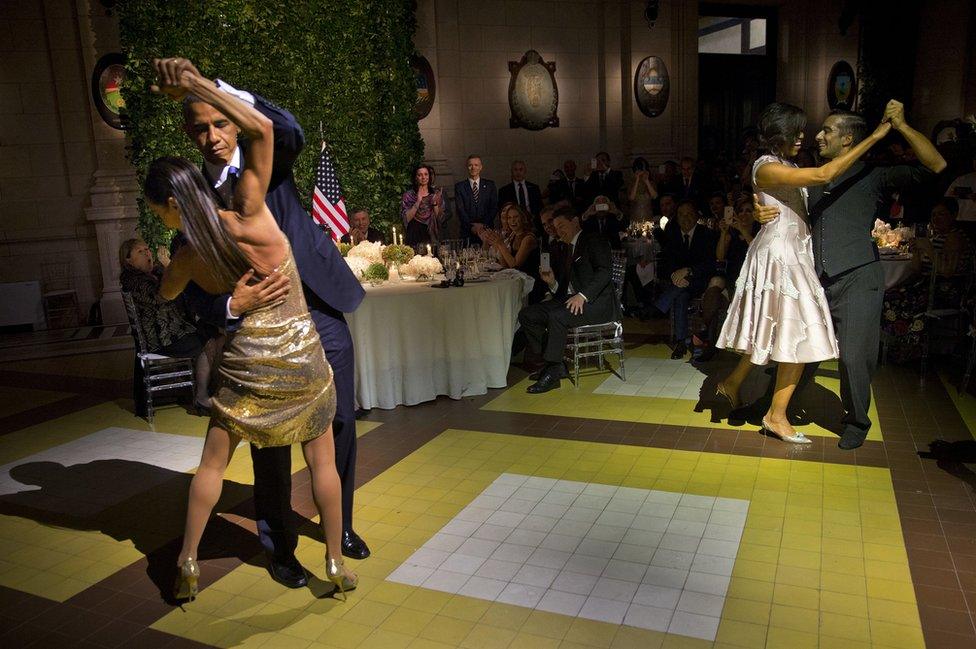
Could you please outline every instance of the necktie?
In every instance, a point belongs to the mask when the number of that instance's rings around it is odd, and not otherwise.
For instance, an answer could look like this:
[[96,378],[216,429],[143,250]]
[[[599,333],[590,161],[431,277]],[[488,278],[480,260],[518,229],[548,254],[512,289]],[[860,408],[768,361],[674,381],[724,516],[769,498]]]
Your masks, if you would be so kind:
[[575,180],[572,179],[568,181],[569,185],[569,192],[572,199],[573,200],[575,200]]
[[472,182],[472,187],[473,199],[475,203],[479,202],[480,193],[479,192],[479,182]]
[[523,187],[523,183],[517,183],[517,187],[518,197],[517,199],[520,206],[525,207],[526,205],[525,196]]
[[690,251],[690,236],[689,234],[685,234],[683,235],[684,239],[684,245],[685,251]]

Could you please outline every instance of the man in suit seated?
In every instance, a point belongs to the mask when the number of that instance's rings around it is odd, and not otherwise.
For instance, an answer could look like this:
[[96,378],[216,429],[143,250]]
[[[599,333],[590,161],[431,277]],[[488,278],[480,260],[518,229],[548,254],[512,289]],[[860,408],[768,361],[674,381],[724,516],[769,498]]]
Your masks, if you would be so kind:
[[615,204],[620,203],[620,195],[624,185],[623,177],[620,171],[612,169],[610,165],[611,161],[609,154],[605,152],[599,152],[594,159],[595,165],[584,185],[587,205],[591,203],[599,196],[606,196]]
[[370,217],[369,212],[365,209],[358,209],[353,211],[351,219],[351,228],[349,232],[341,237],[340,242],[355,245],[363,241],[383,243],[384,239],[383,234],[378,230],[370,226]]
[[539,186],[526,180],[527,167],[523,161],[517,160],[512,163],[511,170],[512,182],[499,188],[498,199],[499,204],[513,203],[522,207],[531,213],[535,220],[537,220],[542,206],[542,196]]
[[468,178],[455,184],[455,200],[459,221],[459,239],[474,239],[477,244],[477,232],[483,228],[494,229],[498,210],[498,197],[495,183],[491,180],[480,178],[483,165],[480,155],[473,154],[468,156],[466,163]]
[[694,203],[688,199],[680,203],[677,209],[676,224],[669,223],[664,232],[663,241],[663,263],[660,275],[667,284],[654,305],[662,314],[673,310],[676,344],[671,359],[680,359],[687,353],[688,325],[688,308],[691,300],[703,293],[714,270],[716,243],[714,233],[697,223],[698,213]]
[[559,387],[561,378],[568,377],[563,358],[569,327],[606,322],[620,317],[620,309],[611,279],[612,260],[610,247],[605,238],[598,234],[583,234],[578,216],[571,209],[560,209],[554,215],[553,226],[569,252],[562,267],[540,271],[541,278],[548,284],[553,295],[552,300],[525,307],[519,312],[519,320],[533,351],[542,353],[545,366],[537,373],[529,377],[536,381],[526,389],[530,393],[543,393]]
[[557,211],[562,210],[564,214],[569,212],[566,205],[551,205],[543,208],[540,214],[541,224],[543,233],[539,240],[540,244],[540,251],[550,253],[550,268],[561,269],[565,267],[568,250],[568,245],[561,241],[554,225],[554,216]]

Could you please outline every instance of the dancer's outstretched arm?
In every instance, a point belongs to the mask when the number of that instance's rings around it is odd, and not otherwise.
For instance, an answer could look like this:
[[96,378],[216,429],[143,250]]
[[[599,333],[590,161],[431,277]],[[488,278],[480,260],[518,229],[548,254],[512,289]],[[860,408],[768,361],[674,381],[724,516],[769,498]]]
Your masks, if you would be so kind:
[[891,122],[893,128],[903,136],[914,152],[917,158],[926,168],[935,173],[939,173],[946,168],[947,162],[928,138],[907,124],[904,115],[904,104],[893,99],[888,102],[885,112],[885,118]]
[[882,122],[871,135],[853,147],[849,151],[819,167],[807,168],[799,168],[777,163],[771,163],[760,166],[756,173],[757,188],[779,186],[804,187],[828,183],[840,176],[845,172],[876,143],[885,137],[891,128],[891,124],[887,122]]

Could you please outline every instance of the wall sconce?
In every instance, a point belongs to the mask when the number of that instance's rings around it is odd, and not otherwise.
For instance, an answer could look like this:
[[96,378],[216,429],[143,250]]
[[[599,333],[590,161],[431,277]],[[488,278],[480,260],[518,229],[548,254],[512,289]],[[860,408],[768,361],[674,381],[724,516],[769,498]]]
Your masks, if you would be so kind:
[[658,18],[660,1],[658,0],[647,0],[645,4],[644,15],[645,20],[648,22],[649,27],[654,27],[655,23]]

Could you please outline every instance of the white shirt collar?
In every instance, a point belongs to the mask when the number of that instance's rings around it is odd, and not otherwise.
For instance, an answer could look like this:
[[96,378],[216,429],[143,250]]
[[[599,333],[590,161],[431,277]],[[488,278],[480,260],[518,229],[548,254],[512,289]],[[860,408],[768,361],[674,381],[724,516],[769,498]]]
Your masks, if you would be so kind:
[[480,185],[480,176],[476,178],[470,178],[469,176],[469,185],[473,186],[477,184],[478,185]]
[[576,233],[570,244],[574,250],[575,251],[576,244],[578,239],[582,233],[582,229]]
[[698,223],[696,223],[691,230],[686,233],[682,231],[682,237],[683,239],[685,235],[689,237],[689,242],[694,239],[694,234],[697,228]]
[[205,167],[211,179],[214,179],[214,188],[219,188],[226,182],[230,167],[232,166],[240,170],[242,166],[242,155],[240,147],[236,147],[229,164],[222,165],[218,165],[205,161]]

